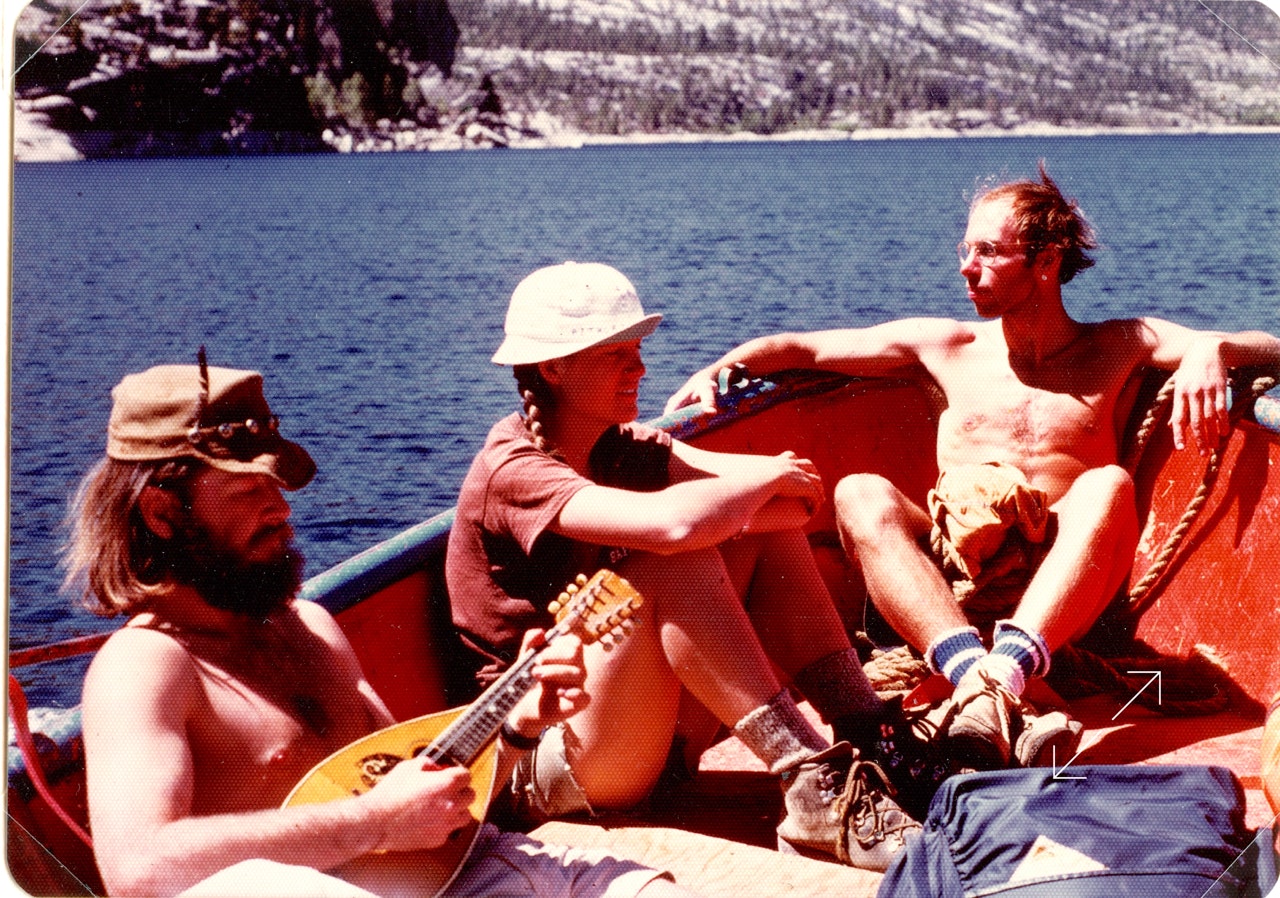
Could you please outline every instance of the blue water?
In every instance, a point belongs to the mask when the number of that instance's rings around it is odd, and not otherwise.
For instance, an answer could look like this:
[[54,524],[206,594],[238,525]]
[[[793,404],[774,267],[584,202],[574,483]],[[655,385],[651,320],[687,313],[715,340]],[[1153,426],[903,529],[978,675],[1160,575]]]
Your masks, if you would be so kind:
[[[909,314],[972,318],[952,249],[964,230],[968,198],[984,179],[1032,176],[1038,158],[1090,215],[1104,244],[1097,265],[1064,290],[1070,310],[1082,320],[1150,313],[1199,328],[1280,330],[1280,136],[1040,138],[612,147],[548,151],[18,164],[14,177],[10,630],[14,648],[114,626],[74,608],[58,590],[56,555],[67,494],[103,451],[110,387],[125,374],[164,362],[190,362],[204,343],[214,364],[261,370],[286,433],[309,447],[321,467],[314,484],[291,497],[309,575],[452,505],[462,476],[490,423],[516,406],[511,374],[488,361],[500,338],[506,301],[517,280],[536,267],[570,258],[610,262],[633,278],[647,308],[667,318],[645,347],[649,372],[640,411],[652,417],[688,373],[744,339],[776,330],[869,324]],[[37,705],[76,701],[56,664],[23,672]]]

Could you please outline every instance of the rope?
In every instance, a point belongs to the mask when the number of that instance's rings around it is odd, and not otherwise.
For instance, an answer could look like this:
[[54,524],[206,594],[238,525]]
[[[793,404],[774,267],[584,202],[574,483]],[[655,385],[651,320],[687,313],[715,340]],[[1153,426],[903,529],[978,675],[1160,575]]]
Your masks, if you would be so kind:
[[[1230,676],[1223,662],[1209,646],[1196,645],[1192,654],[1184,658],[1148,654],[1128,657],[1107,658],[1069,643],[1054,652],[1054,664],[1046,679],[1055,690],[1065,698],[1072,699],[1103,693],[1136,695],[1133,703],[1168,716],[1190,716],[1217,713],[1230,705]],[[1149,681],[1146,674],[1129,674],[1130,669],[1149,670],[1155,665],[1161,670],[1161,691],[1141,688]]]
[[[864,663],[863,669],[874,691],[882,698],[892,695],[909,693],[918,685],[930,676],[931,672],[926,662],[914,654],[908,646],[900,646],[890,650],[876,648],[871,651],[869,660]],[[858,634],[861,640],[866,638],[863,634]]]
[[1176,383],[1174,377],[1170,376],[1161,387],[1148,410],[1143,421],[1135,433],[1134,443],[1125,462],[1125,467],[1131,475],[1135,473],[1139,463],[1157,423],[1164,417],[1166,408],[1170,403]]
[[[1167,537],[1156,557],[1143,576],[1130,590],[1128,599],[1130,611],[1137,614],[1147,607],[1154,595],[1154,588],[1161,581],[1216,484],[1224,451],[1230,436],[1229,430],[1220,436],[1218,444],[1210,454],[1200,484],[1179,520]],[[1164,407],[1168,404],[1174,389],[1174,378],[1170,377],[1161,388],[1135,436],[1135,443],[1126,466],[1131,474],[1135,472],[1156,422],[1164,417]],[[1237,403],[1231,414],[1232,421],[1236,418],[1260,396],[1276,385],[1276,377],[1262,376],[1253,379],[1247,403]]]

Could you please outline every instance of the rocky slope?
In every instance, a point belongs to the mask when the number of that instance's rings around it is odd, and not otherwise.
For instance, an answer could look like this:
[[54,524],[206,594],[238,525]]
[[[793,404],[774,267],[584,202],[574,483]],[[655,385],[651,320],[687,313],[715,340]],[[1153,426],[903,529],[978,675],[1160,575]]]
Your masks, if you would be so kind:
[[262,0],[234,5],[186,0],[91,0],[65,27],[66,11],[52,2],[32,5],[19,21],[17,78],[19,159],[25,132],[38,123],[65,136],[76,153],[88,156],[289,151],[325,148],[364,150],[575,143],[587,140],[794,134],[801,131],[854,135],[930,131],[997,133],[1046,128],[1150,128],[1179,129],[1280,127],[1280,15],[1261,3],[1236,0],[948,0],[554,0]]

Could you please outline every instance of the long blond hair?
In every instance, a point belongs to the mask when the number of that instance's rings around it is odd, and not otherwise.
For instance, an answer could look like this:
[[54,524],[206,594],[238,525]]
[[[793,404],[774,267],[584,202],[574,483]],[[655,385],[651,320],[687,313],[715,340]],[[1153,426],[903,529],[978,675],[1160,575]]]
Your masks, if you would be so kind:
[[182,490],[201,465],[192,459],[124,462],[107,457],[102,459],[82,480],[71,500],[66,521],[69,537],[62,549],[61,565],[65,571],[63,589],[76,595],[81,606],[103,617],[136,613],[171,588],[161,556],[166,542],[149,530],[139,506],[142,493],[149,486]]

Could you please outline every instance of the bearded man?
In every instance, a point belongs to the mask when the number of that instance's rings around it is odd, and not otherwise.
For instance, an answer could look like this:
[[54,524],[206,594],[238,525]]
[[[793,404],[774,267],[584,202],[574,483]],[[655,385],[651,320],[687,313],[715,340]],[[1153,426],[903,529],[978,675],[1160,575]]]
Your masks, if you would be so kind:
[[[292,543],[289,506],[281,492],[306,486],[316,469],[305,449],[283,437],[263,395],[260,374],[207,366],[202,350],[199,365],[165,365],[125,377],[115,389],[105,457],[85,479],[73,502],[73,531],[65,559],[68,580],[97,613],[129,617],[98,653],[86,676],[82,706],[90,817],[96,860],[111,895],[372,895],[341,879],[349,863],[376,853],[434,848],[468,822],[473,794],[467,769],[412,762],[397,763],[370,791],[344,801],[280,808],[286,796],[312,767],[338,749],[394,722],[387,708],[365,678],[354,651],[328,611],[296,597],[303,561]],[[605,855],[558,848],[486,827],[447,895],[688,896],[656,871]],[[586,706],[581,644],[569,637],[548,647],[533,670],[540,684],[513,709],[502,731],[498,765],[505,770],[538,733]],[[378,891],[382,895],[422,893],[411,877]]]

